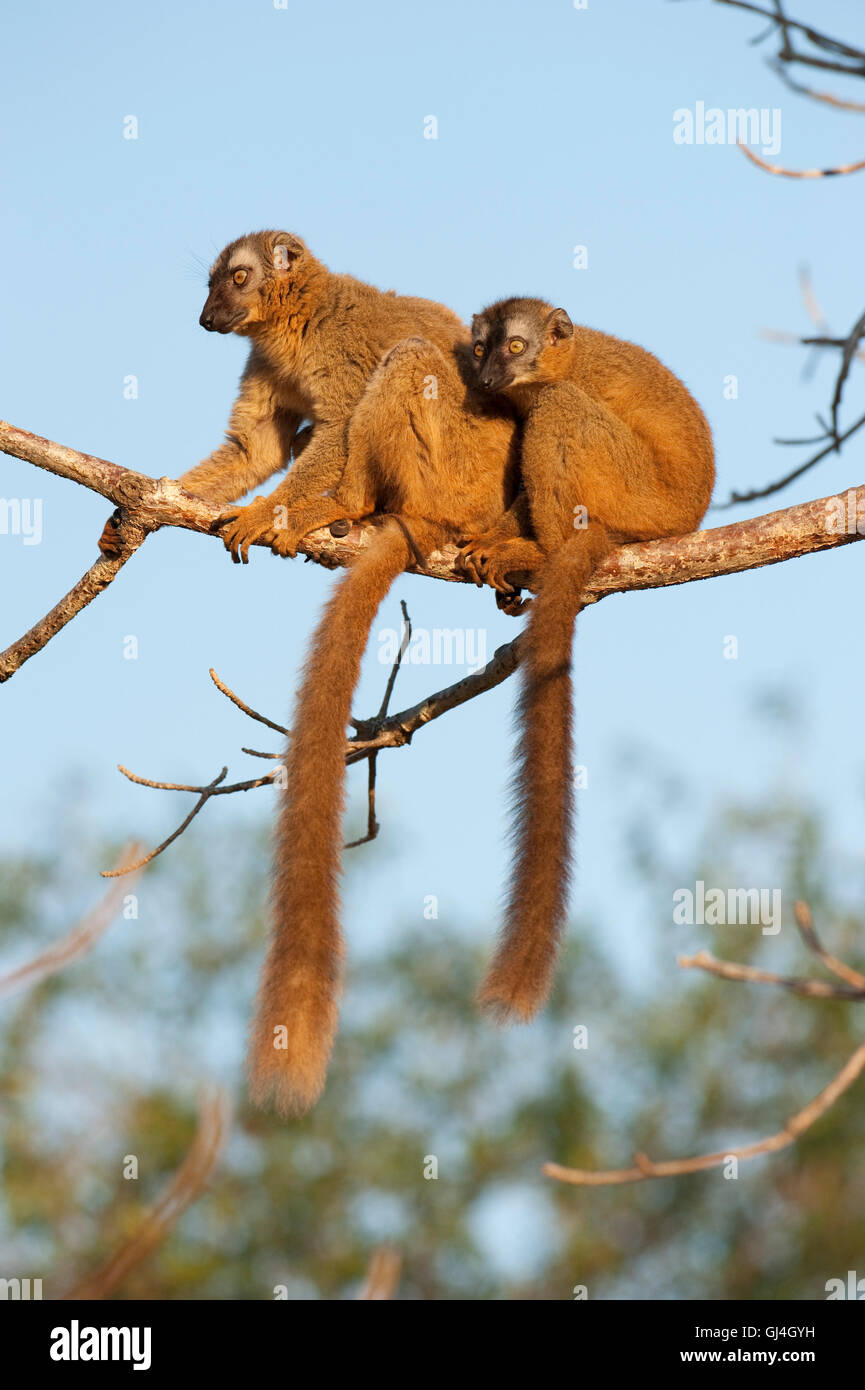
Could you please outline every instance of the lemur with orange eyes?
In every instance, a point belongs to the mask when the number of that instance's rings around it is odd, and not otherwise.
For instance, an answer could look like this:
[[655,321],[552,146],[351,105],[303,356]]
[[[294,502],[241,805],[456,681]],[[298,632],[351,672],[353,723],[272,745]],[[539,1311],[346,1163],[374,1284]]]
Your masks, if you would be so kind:
[[509,571],[537,567],[534,546],[538,544],[546,557],[537,573],[538,590],[521,643],[515,810],[515,854],[503,930],[497,952],[478,999],[498,1017],[529,1020],[546,999],[566,913],[570,873],[573,807],[572,697],[570,671],[573,628],[585,586],[601,560],[620,543],[681,534],[697,528],[708,506],[714,481],[714,454],[711,433],[702,411],[682,382],[650,353],[629,342],[572,323],[566,311],[539,299],[515,298],[494,303],[473,320],[473,366],[478,389],[512,402],[523,422],[521,469],[533,534],[532,550],[523,554],[521,539],[483,539],[467,549],[465,559],[479,580],[495,582]]
[[[234,559],[246,562],[250,543],[264,538],[279,555],[295,555],[299,539],[328,523],[376,518],[368,542],[330,597],[311,644],[286,756],[286,779],[276,836],[271,940],[261,982],[249,1058],[252,1092],[258,1102],[272,1100],[281,1113],[306,1110],[320,1094],[336,1028],[343,955],[338,896],[344,796],[346,731],[361,661],[376,612],[396,576],[441,546],[471,534],[517,534],[524,497],[519,492],[518,428],[512,407],[475,389],[469,377],[469,331],[449,309],[430,301],[382,292],[349,276],[333,274],[291,233],[262,231],[231,243],[214,262],[201,322],[205,329],[249,337],[251,349],[223,446],[179,479],[187,489],[215,503],[229,503],[280,470],[294,447],[295,462],[273,492],[230,514],[221,532]],[[106,554],[119,544],[116,515],[104,530],[101,545]],[[313,422],[304,448],[296,448],[302,419]]]
[[[286,1114],[306,1110],[321,1092],[336,1029],[343,953],[338,896],[345,780],[345,740],[360,664],[378,607],[396,577],[447,542],[474,538],[463,554],[466,571],[478,582],[492,583],[503,606],[516,612],[515,575],[526,582],[545,560],[560,498],[542,505],[538,471],[520,487],[518,414],[524,407],[476,376],[469,333],[451,312],[439,304],[382,292],[347,276],[334,275],[291,233],[265,231],[235,241],[216,258],[200,323],[208,330],[249,336],[252,346],[224,444],[179,481],[209,501],[228,504],[281,469],[292,451],[294,466],[273,492],[227,514],[221,534],[235,561],[247,561],[249,544],[263,539],[277,554],[294,555],[300,538],[327,524],[371,520],[370,540],[337,586],[312,639],[286,757],[286,780],[276,837],[271,940],[262,975],[248,1063],[253,1096]],[[553,960],[547,942],[559,932],[538,920],[538,932],[523,952],[527,983],[504,984],[498,964],[480,995],[502,1015],[528,1016],[542,1001]],[[563,860],[538,875],[552,901],[561,892]],[[574,567],[575,594],[562,595],[565,612],[577,610],[581,567]],[[117,544],[116,514],[100,540],[106,554]],[[534,800],[541,811],[553,809],[540,786]],[[304,418],[311,420],[313,432],[298,430]]]

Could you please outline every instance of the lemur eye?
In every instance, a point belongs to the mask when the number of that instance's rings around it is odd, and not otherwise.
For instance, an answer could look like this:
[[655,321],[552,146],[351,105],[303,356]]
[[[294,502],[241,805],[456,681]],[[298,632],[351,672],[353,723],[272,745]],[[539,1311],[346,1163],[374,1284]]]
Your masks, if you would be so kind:
[[482,343],[479,342],[474,345],[474,356],[479,359],[484,356],[484,347]]
[[509,352],[515,355],[521,353],[525,350],[526,345],[525,341],[520,338],[512,338],[509,343]]
[[237,269],[233,275],[233,280],[235,284],[239,286],[243,285],[248,277],[248,272],[244,269]]

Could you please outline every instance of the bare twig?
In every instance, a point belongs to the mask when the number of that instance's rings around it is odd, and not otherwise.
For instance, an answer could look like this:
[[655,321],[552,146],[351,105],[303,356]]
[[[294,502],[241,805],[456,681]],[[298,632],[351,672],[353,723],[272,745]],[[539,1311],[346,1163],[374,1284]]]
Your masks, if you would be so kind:
[[211,797],[249,790],[271,783],[278,774],[278,770],[264,777],[225,786],[221,785],[227,773],[227,767],[223,767],[221,771],[213,781],[205,786],[188,785],[154,781],[136,775],[121,765],[117,769],[131,781],[140,785],[162,790],[193,792],[199,794],[199,800],[177,828],[153,850],[134,863],[121,868],[101,872],[102,878],[117,878],[142,868],[165,850],[181,835]]
[[0,683],[6,681],[32,656],[42,649],[72,619],[111,583],[119,571],[144,540],[147,532],[130,527],[127,531],[129,546],[120,556],[110,559],[101,557],[92,565],[78,582],[48,613],[19,639],[0,653]]
[[692,956],[679,956],[676,963],[683,969],[695,968],[728,980],[764,983],[780,986],[798,995],[805,997],[852,1001],[865,998],[865,981],[859,988],[848,985],[839,986],[825,981],[808,978],[783,976],[735,962],[719,960],[705,949]]
[[865,159],[841,166],[800,170],[795,170],[782,166],[771,164],[761,158],[743,142],[739,141],[738,146],[746,157],[761,169],[771,174],[797,179],[813,179],[844,175],[865,169]]
[[[620,1170],[579,1170],[552,1163],[544,1164],[543,1171],[546,1175],[567,1183],[584,1186],[606,1186],[693,1173],[721,1165],[731,1158],[745,1159],[777,1151],[792,1143],[822,1116],[855,1081],[865,1065],[865,1045],[863,1041],[828,1086],[802,1110],[792,1117],[779,1132],[753,1144],[716,1153],[656,1163],[641,1153],[634,1154],[634,1167]],[[817,936],[809,906],[801,900],[794,904],[794,915],[804,942],[834,974],[847,982],[841,986],[818,980],[782,976],[734,962],[720,961],[704,950],[691,957],[678,957],[678,965],[684,968],[697,968],[724,979],[777,985],[802,996],[855,1002],[865,998],[865,977],[826,951]]]
[[344,849],[359,847],[377,838],[380,828],[376,815],[376,792],[377,752],[368,755],[368,778],[367,801],[368,808],[367,829],[365,835],[344,844]]
[[808,948],[817,955],[831,972],[858,990],[865,990],[865,976],[825,950],[817,934],[810,909],[806,902],[799,900],[794,905],[794,915],[800,934]]
[[[364,730],[371,734],[381,726],[386,717],[390,701],[401,664],[403,656],[409,645],[412,633],[412,627],[406,604],[401,600],[401,606],[403,617],[403,636],[390,673],[379,712],[375,719],[370,721],[351,720],[356,731]],[[380,827],[376,814],[376,804],[377,748],[371,747],[366,754],[368,765],[368,789],[367,793],[368,809],[367,832],[363,837],[347,843],[344,848],[354,848],[370,842],[377,837]]]
[[813,89],[795,80],[776,59],[771,65],[776,74],[788,88],[815,101],[827,104],[837,109],[865,113],[865,103],[841,98],[834,94]]
[[286,728],[254,710],[240,699],[218,676],[214,669],[210,668],[209,674],[213,682],[220,691],[246,715],[281,734],[288,735],[290,731]]
[[789,1119],[781,1130],[755,1143],[697,1157],[655,1162],[640,1152],[634,1155],[634,1167],[620,1170],[580,1170],[553,1163],[543,1164],[543,1174],[559,1181],[580,1186],[603,1186],[637,1182],[652,1178],[674,1177],[697,1172],[722,1165],[732,1158],[743,1160],[778,1151],[792,1144],[834,1105],[838,1099],[855,1081],[865,1067],[865,1041],[858,1047],[832,1081],[806,1106]]
[[[88,951],[112,924],[129,890],[129,884],[111,886],[96,907],[75,927],[52,946],[25,964],[0,977],[0,994],[10,994],[35,985],[61,970]],[[134,868],[127,864],[128,858],[138,852],[140,846],[132,842],[124,848],[118,860],[117,874],[133,872]]]
[[[715,0],[720,4],[739,9],[764,17],[770,21],[770,27],[757,41],[773,33],[779,38],[779,50],[772,64],[798,64],[855,77],[865,77],[865,52],[845,42],[834,39],[810,26],[787,17],[782,8],[781,0],[774,0],[774,8],[769,10],[748,0]],[[796,34],[803,36],[818,51],[815,55],[803,52],[795,47]]]
[[382,1246],[373,1251],[367,1270],[366,1280],[358,1296],[358,1300],[391,1300],[396,1290],[400,1277],[402,1261],[400,1253],[392,1247]]
[[132,1237],[122,1245],[110,1260],[64,1295],[66,1300],[83,1300],[104,1299],[117,1289],[130,1272],[144,1261],[166,1238],[183,1213],[204,1191],[223,1150],[230,1125],[230,1106],[227,1095],[221,1087],[212,1086],[205,1089],[200,1097],[198,1125],[193,1142],[186,1156],[159,1198],[146,1214]]

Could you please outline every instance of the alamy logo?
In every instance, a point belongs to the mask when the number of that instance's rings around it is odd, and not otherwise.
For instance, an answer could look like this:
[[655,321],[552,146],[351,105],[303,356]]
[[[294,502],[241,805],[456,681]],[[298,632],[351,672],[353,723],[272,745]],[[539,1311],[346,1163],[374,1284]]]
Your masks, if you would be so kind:
[[865,1300],[865,1278],[859,1279],[856,1271],[850,1270],[847,1274],[846,1282],[840,1278],[829,1279],[824,1286],[827,1294],[827,1301],[842,1300],[861,1301]]
[[42,499],[0,498],[0,535],[9,535],[22,536],[24,545],[38,545],[42,539]]
[[151,1363],[151,1327],[81,1327],[78,1320],[73,1319],[69,1327],[57,1326],[51,1330],[50,1358],[57,1361],[132,1361],[134,1370],[149,1370]]
[[7,1300],[42,1300],[42,1279],[18,1278],[0,1278],[0,1299]]
[[761,925],[763,935],[776,935],[781,929],[782,894],[780,889],[706,888],[704,881],[696,881],[695,889],[681,888],[673,892],[673,922],[678,925]]
[[706,108],[704,101],[697,101],[693,111],[689,108],[679,108],[673,112],[673,141],[680,145],[732,145],[743,143],[750,146],[759,144],[763,156],[776,156],[781,150],[781,108]]
[[379,648],[378,659],[383,664],[392,665],[401,651],[404,663],[425,666],[432,665],[465,666],[471,674],[487,665],[487,629],[414,629],[409,642],[394,629],[386,628],[378,633]]

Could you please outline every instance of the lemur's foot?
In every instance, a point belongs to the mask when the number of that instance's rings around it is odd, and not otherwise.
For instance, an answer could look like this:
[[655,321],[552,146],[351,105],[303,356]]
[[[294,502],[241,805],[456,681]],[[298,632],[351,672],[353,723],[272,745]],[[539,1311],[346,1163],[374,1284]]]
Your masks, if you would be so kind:
[[248,547],[259,540],[272,545],[276,535],[276,509],[270,497],[262,497],[237,510],[227,512],[219,519],[219,530],[226,548],[230,552],[234,563],[248,563]]
[[120,537],[121,509],[117,508],[108,519],[99,538],[98,547],[102,555],[108,558],[115,558],[121,553],[122,547]]
[[532,598],[522,598],[521,590],[517,589],[509,594],[495,592],[495,598],[496,606],[507,615],[516,617],[521,615],[531,606]]
[[513,600],[519,601],[520,588],[529,586],[542,558],[540,550],[536,543],[525,538],[487,539],[482,536],[464,543],[458,557],[458,566],[479,586],[486,584],[495,589],[503,601],[498,604],[506,612],[522,612],[523,608],[513,608]]

